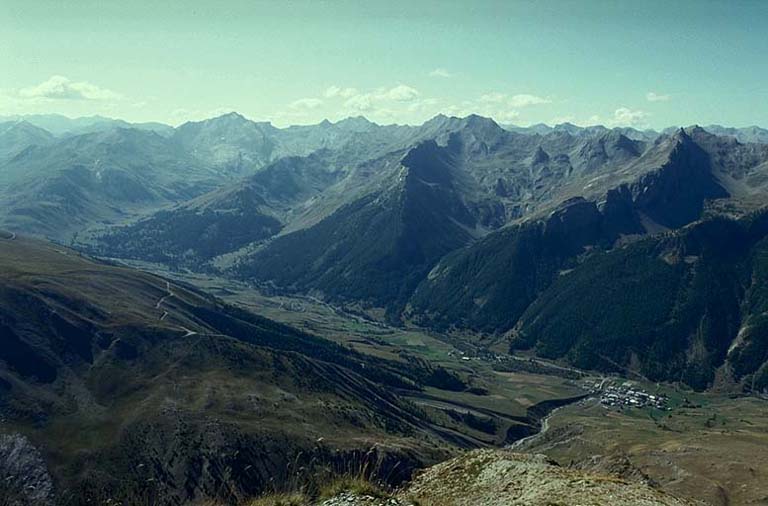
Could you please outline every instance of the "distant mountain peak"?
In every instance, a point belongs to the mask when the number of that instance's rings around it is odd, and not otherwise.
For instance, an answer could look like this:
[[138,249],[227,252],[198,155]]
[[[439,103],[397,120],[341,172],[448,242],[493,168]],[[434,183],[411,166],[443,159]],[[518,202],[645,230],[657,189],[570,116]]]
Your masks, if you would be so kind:
[[700,133],[704,131],[699,132],[693,129],[687,130],[685,128],[681,127],[675,134],[673,137],[679,144],[691,142],[692,140],[690,133]]
[[607,145],[611,146],[634,155],[639,155],[638,143],[628,137],[620,131],[615,129],[607,131],[601,138],[602,142]]
[[192,124],[205,125],[219,125],[238,126],[248,124],[253,124],[255,123],[237,112],[232,111],[221,115],[199,121],[190,121],[181,126]]
[[372,122],[362,115],[357,115],[359,116],[348,117],[338,121],[333,125],[339,128],[348,129],[346,130],[365,131],[367,130],[378,125],[376,123]]
[[232,119],[234,120],[247,121],[249,120],[239,113],[235,112],[236,111],[232,111],[224,114],[218,117],[221,118]]
[[488,126],[492,126],[501,129],[501,127],[491,118],[482,116],[475,114],[470,114],[463,119],[465,123],[469,126],[477,125]]

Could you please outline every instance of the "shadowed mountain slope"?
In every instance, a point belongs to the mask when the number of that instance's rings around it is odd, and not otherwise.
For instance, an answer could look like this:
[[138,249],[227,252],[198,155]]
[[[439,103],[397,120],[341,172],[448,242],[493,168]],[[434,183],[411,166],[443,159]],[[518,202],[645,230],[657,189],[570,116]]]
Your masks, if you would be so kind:
[[458,424],[439,426],[411,404],[390,393],[393,389],[418,390],[425,372],[412,365],[396,364],[358,354],[332,343],[223,304],[199,292],[138,271],[98,263],[79,256],[76,252],[46,243],[10,235],[0,241],[0,342],[0,408],[5,432],[16,431],[28,438],[42,453],[60,499],[68,497],[104,501],[112,494],[140,499],[150,492],[158,505],[208,497],[233,498],[266,490],[270,479],[286,479],[292,465],[336,465],[377,441],[385,461],[393,454],[404,462],[392,475],[406,476],[415,465],[436,460],[455,445],[479,445],[472,437],[462,435]]
[[722,218],[714,218],[692,224],[678,231],[591,256],[572,270],[561,274],[524,312],[512,334],[514,348],[534,347],[540,355],[552,358],[565,358],[578,366],[626,373],[626,369],[656,381],[681,381],[699,389],[711,387],[717,380],[723,388],[734,382],[749,391],[768,389],[768,333],[765,326],[765,311],[768,304],[764,287],[768,256],[768,211],[761,211],[739,221]]

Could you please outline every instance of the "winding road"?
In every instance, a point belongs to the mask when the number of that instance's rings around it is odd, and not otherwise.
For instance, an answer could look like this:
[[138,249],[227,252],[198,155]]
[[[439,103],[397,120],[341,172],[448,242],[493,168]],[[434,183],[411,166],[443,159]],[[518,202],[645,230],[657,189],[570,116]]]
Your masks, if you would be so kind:
[[[170,281],[166,281],[166,291],[167,293],[158,300],[155,306],[156,309],[163,309],[163,314],[159,318],[160,321],[164,321],[168,316],[169,312],[161,307],[170,297],[175,297]],[[186,333],[183,337],[188,337],[198,335],[198,333],[187,328],[179,325],[176,327]]]

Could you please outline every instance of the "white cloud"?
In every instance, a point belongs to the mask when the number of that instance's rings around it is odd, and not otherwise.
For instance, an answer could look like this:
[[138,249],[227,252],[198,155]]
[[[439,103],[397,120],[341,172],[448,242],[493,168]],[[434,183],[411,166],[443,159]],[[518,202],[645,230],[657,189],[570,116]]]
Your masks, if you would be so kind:
[[485,103],[505,103],[511,107],[516,108],[551,103],[551,100],[546,98],[531,94],[517,94],[511,96],[507,94],[498,92],[489,92],[480,97],[479,101]]
[[666,94],[658,94],[652,91],[651,91],[646,94],[646,97],[647,101],[652,102],[661,102],[670,100],[670,95]]
[[481,102],[492,103],[499,103],[503,101],[507,98],[507,94],[496,92],[491,92],[481,96],[480,99]]
[[350,87],[345,88],[333,85],[327,88],[324,94],[326,98],[338,98],[336,97],[345,98],[349,98],[354,96],[358,94],[358,90],[354,88]]
[[381,98],[402,102],[410,101],[416,99],[420,93],[416,89],[406,85],[401,84],[390,89],[380,94]]
[[359,112],[370,111],[373,107],[373,102],[371,94],[360,94],[353,97],[347,100],[344,104],[345,107]]
[[408,103],[415,102],[421,93],[414,88],[403,84],[390,88],[380,88],[374,91],[366,93],[360,93],[352,96],[344,102],[344,107],[356,112],[362,112],[374,110],[391,110],[395,103]]
[[20,89],[18,94],[21,98],[28,99],[71,100],[94,100],[98,101],[117,100],[124,98],[120,94],[84,81],[75,82],[63,76],[55,75],[50,78],[46,81],[37,85]]
[[293,101],[289,104],[289,108],[294,109],[314,109],[322,105],[323,101],[318,98],[304,98]]
[[501,109],[490,115],[494,120],[500,123],[509,123],[518,119],[520,115],[518,111],[510,109]]
[[601,119],[599,115],[593,115],[592,114],[585,124],[587,126],[599,125],[601,123]]
[[444,68],[437,68],[428,73],[430,77],[446,78],[450,78],[454,75],[446,69]]
[[609,123],[614,126],[631,126],[633,127],[644,126],[649,115],[645,112],[640,110],[632,110],[625,107],[621,107],[615,110],[613,120]]
[[513,107],[524,107],[534,105],[546,104],[551,102],[551,100],[546,98],[530,94],[518,94],[511,97],[509,101],[509,105]]
[[406,110],[410,112],[422,112],[434,109],[440,102],[440,100],[436,98],[426,98],[422,99],[416,100],[408,104]]

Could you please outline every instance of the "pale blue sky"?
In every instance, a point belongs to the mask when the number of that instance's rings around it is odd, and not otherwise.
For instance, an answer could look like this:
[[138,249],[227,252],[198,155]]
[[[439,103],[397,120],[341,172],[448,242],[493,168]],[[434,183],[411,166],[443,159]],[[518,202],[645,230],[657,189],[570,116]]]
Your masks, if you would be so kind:
[[440,112],[463,115],[474,112],[517,124],[571,122],[660,127],[682,124],[768,125],[768,1],[488,1],[321,1],[263,2],[255,1],[61,0],[1,0],[0,11],[0,114],[56,112],[72,116],[102,114],[134,121],[158,120],[175,124],[235,109],[255,120],[272,120],[275,124],[308,123],[360,114],[382,123],[418,123]]

